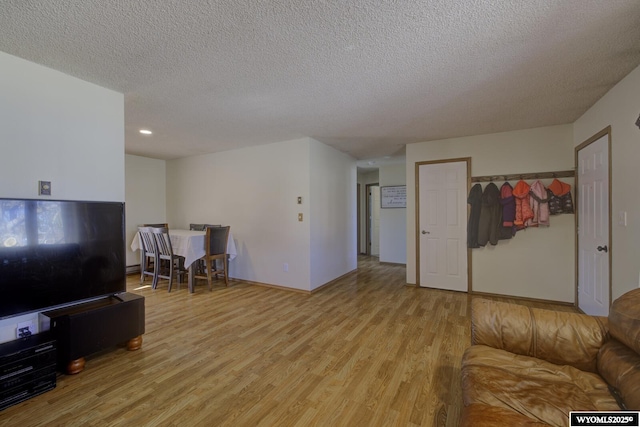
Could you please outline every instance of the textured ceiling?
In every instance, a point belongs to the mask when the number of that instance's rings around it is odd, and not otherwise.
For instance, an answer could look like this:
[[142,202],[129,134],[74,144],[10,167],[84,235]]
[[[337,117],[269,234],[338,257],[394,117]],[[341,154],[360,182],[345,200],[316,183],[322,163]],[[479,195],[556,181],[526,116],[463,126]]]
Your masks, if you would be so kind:
[[[237,0],[233,1],[139,0],[3,0],[0,4],[0,50],[125,94],[126,149],[128,153],[167,159],[305,137],[312,137],[362,160],[402,154],[406,143],[560,124],[573,122],[640,62],[640,0],[425,0],[421,1],[381,0]],[[141,128],[152,128],[154,135],[146,138],[136,132]]]

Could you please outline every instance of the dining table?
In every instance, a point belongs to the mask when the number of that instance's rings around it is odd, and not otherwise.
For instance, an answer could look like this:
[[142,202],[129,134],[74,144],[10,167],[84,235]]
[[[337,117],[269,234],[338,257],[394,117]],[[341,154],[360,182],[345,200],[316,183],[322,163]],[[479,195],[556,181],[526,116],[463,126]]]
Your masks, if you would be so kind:
[[[174,254],[179,256],[184,257],[184,265],[188,270],[188,288],[190,293],[194,293],[194,276],[195,262],[206,254],[205,239],[206,231],[201,231],[181,229],[169,229],[169,235]],[[238,255],[232,233],[230,230],[227,245],[227,251],[228,259],[232,260]],[[134,251],[142,249],[139,232],[137,232],[130,246],[131,250]]]

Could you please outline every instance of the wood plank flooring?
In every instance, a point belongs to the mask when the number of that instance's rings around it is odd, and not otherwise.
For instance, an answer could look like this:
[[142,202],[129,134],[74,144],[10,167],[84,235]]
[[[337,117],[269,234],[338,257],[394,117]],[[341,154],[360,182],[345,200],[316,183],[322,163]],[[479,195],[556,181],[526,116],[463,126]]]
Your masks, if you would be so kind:
[[[204,282],[199,282],[193,295],[188,293],[186,285],[167,294],[165,281],[161,281],[157,290],[139,287],[139,276],[128,276],[128,290],[146,296],[146,329],[141,350],[132,352],[120,347],[88,357],[85,371],[75,376],[59,375],[57,389],[0,412],[0,426],[391,426],[457,426],[462,403],[459,376],[461,355],[470,342],[468,294],[405,286],[405,267],[379,264],[376,258],[360,257],[358,271],[311,295],[234,282],[226,289],[221,280],[211,293]],[[559,306],[560,310],[574,311],[573,307]],[[550,308],[547,304],[525,303]]]

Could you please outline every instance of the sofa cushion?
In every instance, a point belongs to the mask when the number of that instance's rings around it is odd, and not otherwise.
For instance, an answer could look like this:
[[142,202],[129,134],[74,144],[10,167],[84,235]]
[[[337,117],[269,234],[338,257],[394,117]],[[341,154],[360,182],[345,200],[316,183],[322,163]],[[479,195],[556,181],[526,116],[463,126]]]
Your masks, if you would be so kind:
[[466,349],[462,362],[462,388],[464,405],[483,404],[511,410],[526,416],[536,421],[552,425],[563,426],[568,425],[568,418],[570,410],[596,410],[609,411],[621,410],[615,399],[609,391],[607,383],[597,374],[581,371],[573,367],[556,365],[537,358],[519,355],[482,345],[476,345]]
[[615,300],[611,306],[609,314],[609,326],[611,335],[640,355],[640,288],[639,288],[626,293]]

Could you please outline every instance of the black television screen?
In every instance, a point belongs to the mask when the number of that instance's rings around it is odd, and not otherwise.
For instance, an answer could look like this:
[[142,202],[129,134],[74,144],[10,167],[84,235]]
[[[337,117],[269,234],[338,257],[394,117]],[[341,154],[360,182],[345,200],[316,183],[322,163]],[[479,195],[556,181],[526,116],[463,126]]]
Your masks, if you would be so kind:
[[102,202],[8,199],[0,199],[0,318],[7,317],[126,291],[125,233],[124,224],[124,204],[119,202]]

